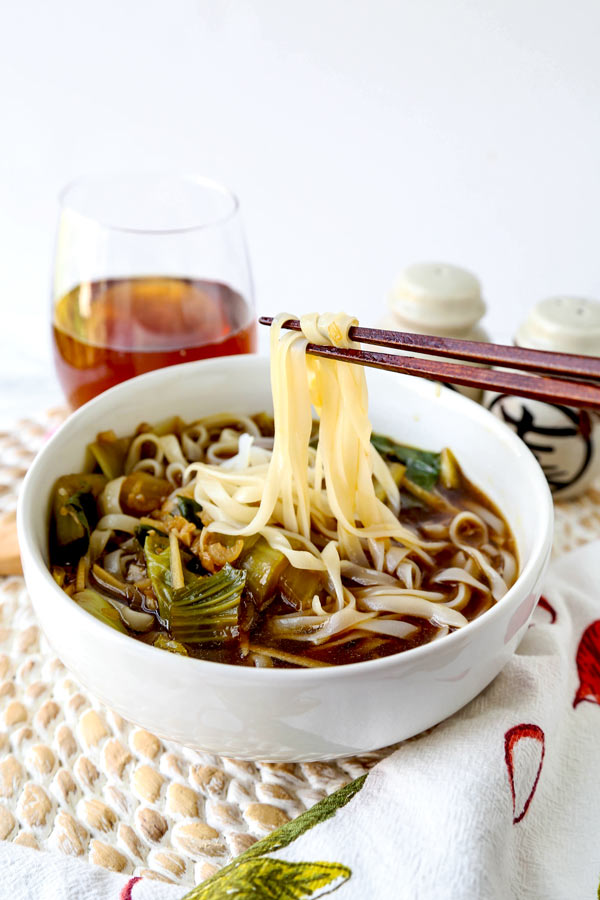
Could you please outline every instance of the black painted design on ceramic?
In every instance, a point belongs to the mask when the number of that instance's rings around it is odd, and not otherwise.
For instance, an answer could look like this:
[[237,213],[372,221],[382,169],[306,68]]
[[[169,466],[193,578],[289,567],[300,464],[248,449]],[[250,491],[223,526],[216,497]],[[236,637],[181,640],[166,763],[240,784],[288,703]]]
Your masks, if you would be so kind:
[[[593,450],[590,418],[588,413],[557,404],[544,404],[561,414],[564,424],[555,426],[544,426],[540,423],[536,423],[534,415],[528,406],[521,404],[519,417],[512,415],[502,401],[509,399],[514,402],[517,398],[511,395],[499,394],[487,407],[512,428],[534,454],[545,474],[552,491],[557,491],[568,487],[576,482],[586,470],[590,462]],[[581,448],[581,454],[572,454],[571,466],[559,465],[553,460],[561,441],[578,437]]]

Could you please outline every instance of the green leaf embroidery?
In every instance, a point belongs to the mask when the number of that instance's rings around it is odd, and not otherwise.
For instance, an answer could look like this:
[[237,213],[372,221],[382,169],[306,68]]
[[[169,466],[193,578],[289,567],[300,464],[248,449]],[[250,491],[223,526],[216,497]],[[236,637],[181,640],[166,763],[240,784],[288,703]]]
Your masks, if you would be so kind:
[[313,900],[333,892],[351,877],[351,870],[342,864],[321,862],[307,862],[293,863],[281,860],[268,858],[241,861],[229,874],[226,878],[205,882],[188,896],[198,900],[309,900]]
[[[237,870],[248,862],[268,853],[273,853],[286,847],[307,831],[335,815],[337,811],[351,801],[365,783],[367,776],[362,775],[313,806],[297,818],[285,824],[251,847],[201,885],[192,889],[182,900],[217,900],[221,897],[243,897],[243,894],[221,893],[211,894],[207,892],[209,888],[228,890],[230,879],[234,877]],[[292,898],[296,900],[296,894],[266,894],[254,894],[267,900],[272,900]],[[351,874],[350,869],[336,863],[317,863],[321,866],[337,866],[347,873],[346,882]],[[325,894],[335,891],[343,882],[329,887]],[[284,860],[263,860],[270,863]],[[318,865],[315,863],[302,863],[300,865]],[[308,897],[322,896],[308,893]],[[298,863],[286,863],[286,865],[298,865]]]
[[[302,894],[266,892],[250,894],[235,893],[237,883],[235,879],[236,872],[243,866],[269,853],[273,853],[289,845],[301,835],[316,825],[334,816],[338,810],[346,805],[362,788],[367,777],[365,774],[346,785],[311,808],[255,844],[208,880],[185,895],[184,900],[220,900],[224,898],[244,899],[249,897],[258,900],[294,900],[305,897],[312,898],[323,895],[314,893]],[[285,863],[281,860],[264,859],[260,861],[270,864],[276,863],[288,866],[329,867],[328,871],[338,870],[333,881],[324,883],[328,888],[324,893],[330,893],[335,890],[351,876],[351,869],[336,863]],[[312,891],[321,890],[315,884]],[[336,883],[343,873],[344,879]],[[215,892],[209,894],[209,889]]]
[[337,811],[348,803],[363,786],[367,776],[365,774],[324,799],[293,820],[287,823],[248,849],[238,860],[250,858],[276,852],[294,841],[302,834],[316,825],[334,816]]

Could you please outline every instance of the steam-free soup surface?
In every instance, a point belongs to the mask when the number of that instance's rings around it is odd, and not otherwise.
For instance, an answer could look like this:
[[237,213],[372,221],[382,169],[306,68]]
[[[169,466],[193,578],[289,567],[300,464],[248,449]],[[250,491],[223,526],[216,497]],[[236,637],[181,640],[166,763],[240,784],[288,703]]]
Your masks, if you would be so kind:
[[[359,562],[342,558],[340,578],[344,604],[342,609],[327,571],[295,567],[277,545],[268,529],[256,534],[223,534],[215,531],[213,515],[197,500],[198,466],[210,492],[212,466],[222,480],[242,452],[254,453],[254,466],[267,465],[273,446],[273,418],[263,412],[252,417],[224,414],[187,425],[177,418],[157,426],[141,424],[134,435],[123,438],[104,432],[90,446],[90,473],[65,475],[55,486],[51,543],[52,572],[57,582],[73,599],[106,624],[163,650],[224,663],[265,667],[305,667],[339,665],[385,657],[440,638],[488,610],[517,577],[517,548],[507,523],[488,498],[467,479],[450,450],[434,452],[407,447],[386,436],[374,435],[371,440],[399,492],[398,520],[416,538],[414,547],[389,538]],[[319,512],[310,538],[319,553],[333,540],[332,523]],[[390,506],[382,482],[374,479],[378,499]],[[291,550],[306,549],[301,540],[291,538]],[[313,422],[312,453],[317,442],[318,426]]]

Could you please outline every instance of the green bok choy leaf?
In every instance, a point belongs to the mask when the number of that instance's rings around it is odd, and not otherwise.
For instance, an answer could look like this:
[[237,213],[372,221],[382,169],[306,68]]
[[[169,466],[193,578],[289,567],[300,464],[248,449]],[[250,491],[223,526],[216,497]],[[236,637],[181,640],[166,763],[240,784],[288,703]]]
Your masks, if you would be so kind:
[[185,643],[194,643],[224,640],[228,637],[229,629],[238,624],[238,610],[246,579],[245,571],[237,570],[226,564],[217,574],[196,578],[182,588],[173,592],[170,609],[169,630],[174,640]]
[[388,437],[374,433],[371,437],[371,443],[388,462],[392,460],[403,463],[406,467],[406,476],[411,482],[430,492],[438,481],[440,475],[441,461],[441,454],[431,451],[427,451],[397,443]]

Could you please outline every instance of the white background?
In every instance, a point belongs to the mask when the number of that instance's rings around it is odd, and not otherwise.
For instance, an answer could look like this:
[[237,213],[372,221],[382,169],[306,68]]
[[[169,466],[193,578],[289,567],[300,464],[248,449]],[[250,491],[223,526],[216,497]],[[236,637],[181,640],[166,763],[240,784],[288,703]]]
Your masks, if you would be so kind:
[[223,180],[241,196],[260,311],[346,308],[371,324],[383,313],[383,295],[399,269],[412,261],[433,259],[466,265],[481,277],[489,309],[487,323],[496,338],[509,338],[526,308],[547,293],[570,292],[600,297],[598,215],[600,208],[600,4],[595,0],[190,0],[50,0],[5,1],[0,8],[0,300],[4,314],[0,334],[0,403],[5,414],[57,398],[48,349],[49,286],[57,191],[79,173],[135,168],[192,171]]

